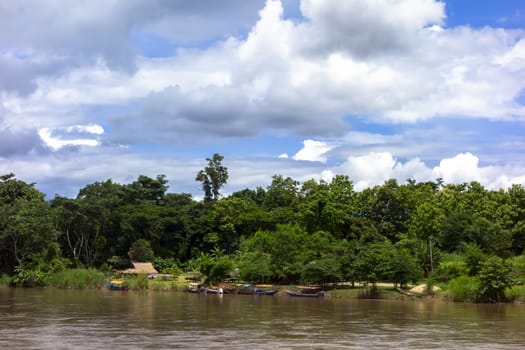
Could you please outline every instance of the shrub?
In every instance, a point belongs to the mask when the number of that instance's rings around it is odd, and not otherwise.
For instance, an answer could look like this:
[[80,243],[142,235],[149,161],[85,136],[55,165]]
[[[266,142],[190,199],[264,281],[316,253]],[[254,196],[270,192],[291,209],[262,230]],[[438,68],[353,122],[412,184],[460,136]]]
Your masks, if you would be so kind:
[[48,274],[38,268],[31,268],[23,266],[17,266],[15,269],[15,274],[12,276],[11,281],[15,286],[20,287],[37,287],[46,286],[48,283]]
[[475,278],[470,276],[461,276],[450,281],[448,288],[448,298],[454,301],[464,301],[475,302],[478,298],[479,285],[479,281]]
[[467,264],[465,262],[460,256],[454,255],[446,255],[440,263],[434,274],[435,280],[443,282],[447,282],[453,279],[467,274],[468,272]]
[[183,273],[182,272],[182,271],[178,266],[176,262],[173,258],[166,258],[156,257],[154,260],[153,264],[159,273],[168,274],[170,274],[176,277]]
[[525,283],[525,255],[519,255],[521,256],[516,256],[508,259],[506,260],[510,269],[510,275],[514,282],[518,282]]
[[492,256],[480,264],[480,269],[477,277],[480,284],[480,295],[484,302],[485,301],[493,302],[495,301],[499,302],[505,300],[504,291],[511,286],[511,281],[509,275],[510,270],[505,262],[500,257]]

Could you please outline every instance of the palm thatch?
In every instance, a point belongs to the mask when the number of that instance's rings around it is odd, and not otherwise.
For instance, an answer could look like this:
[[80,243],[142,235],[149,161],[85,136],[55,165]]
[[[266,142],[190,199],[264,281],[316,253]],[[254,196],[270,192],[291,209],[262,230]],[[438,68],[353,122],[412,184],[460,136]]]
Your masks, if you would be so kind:
[[131,268],[127,269],[121,272],[124,274],[147,274],[149,275],[154,274],[158,274],[158,272],[153,266],[151,262],[141,263],[133,262],[133,268]]

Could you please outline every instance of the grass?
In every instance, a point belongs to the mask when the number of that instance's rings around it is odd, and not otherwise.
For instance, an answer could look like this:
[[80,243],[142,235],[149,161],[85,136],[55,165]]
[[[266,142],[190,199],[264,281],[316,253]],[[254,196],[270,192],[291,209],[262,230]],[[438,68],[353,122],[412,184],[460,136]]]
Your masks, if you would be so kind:
[[508,287],[505,291],[505,298],[510,301],[514,301],[525,302],[525,285],[516,285],[509,288]]
[[461,276],[450,281],[447,292],[447,296],[450,300],[462,302],[476,302],[478,296],[479,284],[475,278],[468,276]]
[[105,277],[103,273],[94,269],[65,269],[67,270],[62,270],[54,274],[50,277],[50,285],[58,288],[71,289],[101,288],[104,285]]
[[10,284],[11,280],[11,278],[6,274],[2,274],[0,277],[0,285],[3,285],[8,286]]

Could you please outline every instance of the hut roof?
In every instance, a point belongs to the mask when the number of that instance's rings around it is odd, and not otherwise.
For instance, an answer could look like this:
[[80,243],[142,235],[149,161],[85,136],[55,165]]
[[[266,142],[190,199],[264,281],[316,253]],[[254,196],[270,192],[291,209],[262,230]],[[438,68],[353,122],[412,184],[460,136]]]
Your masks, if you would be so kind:
[[126,270],[122,271],[123,274],[139,274],[143,273],[148,274],[157,274],[158,272],[153,266],[151,262],[143,263],[134,262],[132,263],[134,267]]

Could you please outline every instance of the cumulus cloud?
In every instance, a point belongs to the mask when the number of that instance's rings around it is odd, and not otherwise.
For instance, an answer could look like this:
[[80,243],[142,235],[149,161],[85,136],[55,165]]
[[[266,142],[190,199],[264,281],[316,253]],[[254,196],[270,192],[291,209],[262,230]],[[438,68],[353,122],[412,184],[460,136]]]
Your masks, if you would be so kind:
[[[430,167],[418,158],[413,158],[404,162],[397,159],[389,152],[376,153],[373,152],[358,156],[349,156],[345,162],[339,166],[328,170],[332,174],[347,174],[354,181],[356,190],[362,190],[366,188],[381,184],[390,179],[396,179],[402,184],[408,179],[413,179],[419,182],[426,181],[434,181],[439,178],[443,179],[444,183],[448,184],[467,183],[473,181],[479,182],[488,189],[495,190],[502,188],[507,188],[513,184],[525,184],[525,168],[524,164],[512,166],[500,166],[494,165],[480,166],[478,157],[468,152],[458,154],[454,157],[441,159],[438,166]],[[326,176],[326,170],[320,177]]]
[[314,161],[325,163],[327,160],[326,153],[332,149],[326,142],[311,140],[303,140],[303,148],[294,155],[293,159],[297,160]]
[[403,0],[395,1],[381,0],[377,1],[345,0],[324,1],[320,0],[303,0],[301,4],[301,10],[304,16],[309,19],[308,23],[298,29],[301,39],[300,44],[312,51],[320,51],[326,54],[330,54],[334,52],[345,52],[353,56],[368,56],[374,54],[408,49],[418,41],[417,36],[420,30],[426,27],[443,23],[445,17],[444,8],[444,3],[431,0]]
[[[491,151],[473,142],[476,135],[464,142],[457,128],[445,126],[452,118],[498,121],[525,121],[523,98],[525,87],[525,31],[496,28],[447,27],[443,1],[432,0],[332,0],[301,0],[301,19],[287,19],[281,1],[188,1],[93,1],[77,4],[61,0],[46,1],[26,0],[0,4],[0,156],[11,159],[9,172],[28,173],[24,167],[41,169],[59,169],[77,181],[100,180],[116,155],[135,145],[183,145],[248,138],[265,134],[298,135],[307,140],[293,157],[264,161],[265,170],[251,176],[244,167],[235,183],[255,184],[272,177],[270,171],[281,172],[301,180],[313,177],[326,179],[337,173],[349,173],[360,188],[380,183],[389,178],[425,180],[440,176],[449,181],[477,180],[494,187],[523,181],[523,167],[519,162],[522,135],[504,141],[491,141]],[[167,48],[161,57],[147,57],[142,39],[161,41]],[[70,146],[77,148],[76,160],[82,170],[73,169],[57,160]],[[127,155],[126,171],[140,173],[133,160],[142,166],[156,155]],[[406,126],[438,120],[444,124],[439,131]],[[514,165],[496,165],[499,156],[515,160]],[[377,131],[363,131],[369,121],[377,127]],[[44,159],[31,158],[33,153],[47,153]],[[376,126],[395,126],[393,133]],[[479,157],[493,165],[479,165]],[[14,157],[25,155],[18,163]]]
[[[209,46],[198,49],[175,48],[172,57],[160,58],[141,57],[129,47],[131,30],[150,30],[165,38],[171,35],[164,30],[164,20],[176,21],[201,13],[204,19],[217,18],[228,9],[240,6],[234,17],[244,24],[256,5],[243,5],[232,0],[221,9],[213,2],[198,6],[184,1],[166,3],[158,1],[147,7],[134,2],[110,2],[100,18],[97,2],[65,8],[69,15],[56,15],[63,7],[58,0],[55,7],[33,3],[45,13],[38,20],[40,25],[20,28],[21,18],[14,15],[31,2],[7,5],[3,15],[6,30],[0,36],[0,69],[8,73],[0,75],[2,89],[9,91],[12,84],[17,84],[20,91],[36,91],[30,97],[16,101],[20,107],[40,108],[39,117],[53,113],[57,107],[76,111],[83,105],[122,107],[117,119],[101,115],[97,123],[114,125],[118,138],[130,143],[158,140],[183,141],[208,136],[246,137],[267,130],[287,130],[306,137],[343,135],[347,126],[344,118],[350,115],[382,122],[412,122],[445,116],[498,119],[525,119],[525,107],[517,100],[525,87],[525,65],[522,55],[525,40],[522,32],[488,28],[472,29],[467,27],[447,28],[444,16],[444,3],[432,0],[369,1],[361,0],[328,1],[304,0],[300,7],[306,21],[294,22],[283,17],[281,1],[268,0],[246,37],[230,36]],[[96,41],[91,35],[79,41],[77,35],[97,26]],[[93,116],[86,114],[83,120],[69,120],[64,123],[85,123]],[[8,102],[5,114],[15,115]],[[229,36],[233,30],[224,29],[223,33]],[[41,33],[35,33],[34,28],[44,28]],[[22,11],[24,19],[32,15]],[[10,34],[18,31],[17,40]],[[130,114],[129,104],[135,106]]]

